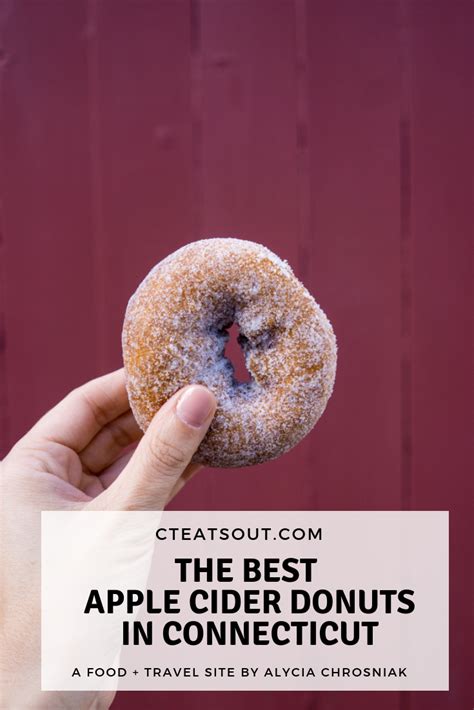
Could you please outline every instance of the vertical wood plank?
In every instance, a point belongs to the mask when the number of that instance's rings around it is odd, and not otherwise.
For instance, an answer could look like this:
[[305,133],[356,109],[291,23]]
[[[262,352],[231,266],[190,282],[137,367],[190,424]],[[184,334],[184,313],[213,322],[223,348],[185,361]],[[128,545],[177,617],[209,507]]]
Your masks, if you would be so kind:
[[339,362],[335,392],[314,442],[314,469],[322,472],[317,482],[318,504],[325,508],[398,508],[400,503],[400,141],[399,133],[400,107],[399,23],[396,2],[364,2],[364,10],[347,0],[336,3],[321,1],[308,4],[310,117],[312,259],[314,264],[310,280],[322,301],[331,304],[330,312],[339,342]]
[[190,10],[188,2],[117,2],[106,0],[98,3],[92,0],[89,7],[89,67],[94,115],[92,119],[95,156],[96,222],[96,248],[101,257],[100,286],[101,319],[99,337],[103,366],[110,369],[121,365],[121,330],[127,301],[151,267],[174,250],[193,239],[192,127],[190,105]]
[[201,4],[202,89],[202,128],[203,230],[206,235],[224,236],[229,233],[253,240],[262,241],[294,262],[296,251],[293,244],[297,222],[297,183],[295,147],[295,129],[296,95],[294,29],[295,23],[293,2],[285,0],[262,0],[257,3],[245,0],[222,3],[217,0],[204,0]]
[[414,509],[441,509],[450,511],[450,693],[418,693],[411,696],[410,708],[418,710],[456,709],[469,706],[472,700],[473,580],[466,567],[466,560],[472,558],[473,453],[472,448],[472,241],[473,227],[473,70],[472,53],[474,33],[473,3],[460,0],[452,3],[411,1],[413,74],[412,109],[413,150],[414,328],[413,399],[413,467],[412,504]]
[[82,1],[71,5],[45,0],[40,3],[12,2],[5,10],[5,48],[2,90],[2,183],[5,290],[5,364],[8,377],[6,397],[9,405],[9,446],[49,407],[69,389],[94,375],[97,366],[94,332],[94,294],[89,181],[89,155],[87,105],[88,97],[84,29],[85,7]]
[[[311,194],[310,241],[306,250],[311,253],[310,285],[327,309],[338,337],[339,353],[335,392],[311,442],[311,467],[314,483],[307,505],[312,509],[397,509],[401,507],[401,420],[400,211],[400,48],[398,3],[369,0],[361,4],[347,0],[331,1],[306,2],[308,40],[309,140]],[[318,693],[318,708],[335,710],[362,703],[365,708],[400,708],[399,693]]]

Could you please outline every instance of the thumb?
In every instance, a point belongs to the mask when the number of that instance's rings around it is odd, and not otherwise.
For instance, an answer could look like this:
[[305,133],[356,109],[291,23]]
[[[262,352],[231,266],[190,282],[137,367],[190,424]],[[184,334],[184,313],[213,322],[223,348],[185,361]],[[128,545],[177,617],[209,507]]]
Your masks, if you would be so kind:
[[101,495],[108,499],[103,501],[108,509],[121,510],[159,510],[163,509],[175,485],[183,473],[206,433],[216,410],[216,398],[206,387],[199,385],[192,385],[182,389],[163,405],[155,416],[129,462],[115,482]]

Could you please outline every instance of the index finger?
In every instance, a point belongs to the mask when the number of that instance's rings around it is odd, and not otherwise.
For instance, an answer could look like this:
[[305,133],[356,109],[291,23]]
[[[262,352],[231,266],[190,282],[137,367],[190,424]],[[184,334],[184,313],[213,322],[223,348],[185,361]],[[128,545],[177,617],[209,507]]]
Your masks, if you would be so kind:
[[78,452],[82,450],[97,434],[104,426],[118,417],[129,409],[129,403],[125,383],[125,375],[123,368],[95,379],[73,390],[61,401],[41,418],[30,431],[30,434],[62,444]]

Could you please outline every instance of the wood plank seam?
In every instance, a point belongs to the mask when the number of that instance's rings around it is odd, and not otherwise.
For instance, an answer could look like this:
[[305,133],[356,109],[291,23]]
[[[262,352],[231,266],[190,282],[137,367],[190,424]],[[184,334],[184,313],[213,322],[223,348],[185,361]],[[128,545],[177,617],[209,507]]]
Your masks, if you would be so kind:
[[90,189],[92,210],[93,248],[93,265],[94,271],[93,286],[95,293],[96,310],[95,325],[95,339],[97,355],[97,364],[100,372],[104,372],[107,366],[106,347],[107,318],[104,292],[105,282],[103,276],[106,271],[105,256],[105,229],[103,207],[101,128],[101,124],[99,100],[99,9],[98,0],[88,0],[87,7],[86,43],[86,53],[88,80],[90,169]]
[[412,266],[412,162],[411,93],[412,89],[410,16],[408,0],[400,0],[399,8],[400,22],[400,69],[401,75],[400,128],[400,254],[401,362],[401,502],[404,509],[411,508],[412,490],[412,469],[413,447],[412,418],[412,380],[413,374],[412,351],[412,338],[413,320],[412,305],[413,301]]

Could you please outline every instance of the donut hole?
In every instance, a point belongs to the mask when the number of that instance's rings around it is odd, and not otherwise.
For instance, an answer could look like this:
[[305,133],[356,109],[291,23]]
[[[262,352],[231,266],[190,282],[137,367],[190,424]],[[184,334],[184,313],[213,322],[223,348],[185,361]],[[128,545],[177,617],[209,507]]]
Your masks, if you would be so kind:
[[227,341],[225,346],[224,357],[232,364],[234,378],[237,383],[248,383],[252,381],[252,377],[247,369],[245,361],[245,347],[247,343],[247,339],[240,331],[239,325],[234,321],[230,326],[225,327]]

